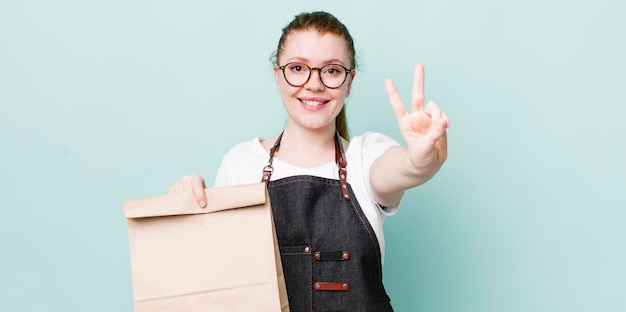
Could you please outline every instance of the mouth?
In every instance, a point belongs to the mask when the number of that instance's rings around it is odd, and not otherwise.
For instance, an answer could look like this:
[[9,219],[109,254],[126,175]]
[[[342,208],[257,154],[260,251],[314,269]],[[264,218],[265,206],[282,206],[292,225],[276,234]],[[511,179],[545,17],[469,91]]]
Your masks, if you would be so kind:
[[314,109],[318,109],[322,107],[329,102],[328,100],[314,99],[307,99],[299,98],[299,101],[306,107],[304,108]]

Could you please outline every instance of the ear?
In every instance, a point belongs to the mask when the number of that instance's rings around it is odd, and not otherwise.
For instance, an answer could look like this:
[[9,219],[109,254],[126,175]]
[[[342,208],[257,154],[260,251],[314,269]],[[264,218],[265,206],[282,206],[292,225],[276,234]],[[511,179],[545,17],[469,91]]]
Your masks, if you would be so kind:
[[346,98],[349,97],[351,89],[352,82],[355,78],[356,74],[355,72],[351,72],[350,74],[350,78],[347,83],[347,87]]
[[280,84],[281,74],[280,72],[281,70],[277,67],[279,66],[274,65],[274,76],[277,89],[280,93],[281,89]]

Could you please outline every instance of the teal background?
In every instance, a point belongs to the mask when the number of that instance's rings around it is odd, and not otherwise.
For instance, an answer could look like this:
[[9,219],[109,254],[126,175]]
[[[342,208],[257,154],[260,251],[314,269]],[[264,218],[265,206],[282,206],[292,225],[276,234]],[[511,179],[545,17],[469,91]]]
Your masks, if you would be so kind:
[[451,118],[448,162],[433,180],[406,193],[399,214],[386,220],[387,253],[384,270],[385,283],[397,311],[626,311],[626,222],[624,118],[626,111],[626,4],[622,1],[488,1],[247,1],[52,1],[0,1],[0,311],[133,311],[126,223],[122,209],[124,200],[160,194],[183,175],[199,171],[211,183],[222,154],[235,143],[258,135],[268,137],[280,130],[286,117],[273,81],[269,59],[284,25],[302,11],[327,10],[339,17],[353,33],[361,65],[347,106],[352,134],[378,130],[402,141],[382,81],[392,77],[408,104],[414,63],[426,64],[426,99],[438,101]]

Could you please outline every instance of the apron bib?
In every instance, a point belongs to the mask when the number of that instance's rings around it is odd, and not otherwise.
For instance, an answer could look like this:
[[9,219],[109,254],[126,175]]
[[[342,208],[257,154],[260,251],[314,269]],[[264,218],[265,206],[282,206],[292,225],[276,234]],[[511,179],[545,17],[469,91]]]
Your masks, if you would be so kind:
[[281,256],[291,312],[310,311],[393,311],[382,283],[382,271],[380,247],[374,232],[356,199],[351,188],[347,183],[346,162],[338,133],[336,137],[336,157],[340,179],[336,180],[304,175],[288,177],[274,181],[269,181],[273,171],[272,162],[274,154],[280,146],[281,134],[271,150],[269,163],[264,169],[263,180],[267,183]]

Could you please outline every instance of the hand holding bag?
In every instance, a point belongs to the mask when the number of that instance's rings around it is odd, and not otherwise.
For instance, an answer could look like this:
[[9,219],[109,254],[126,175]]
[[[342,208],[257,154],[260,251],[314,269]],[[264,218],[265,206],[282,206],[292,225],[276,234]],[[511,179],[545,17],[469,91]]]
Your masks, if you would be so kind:
[[207,207],[200,208],[191,192],[176,193],[128,201],[123,204],[128,224],[131,266],[135,311],[289,311],[282,267],[270,205],[265,183],[206,189]]

